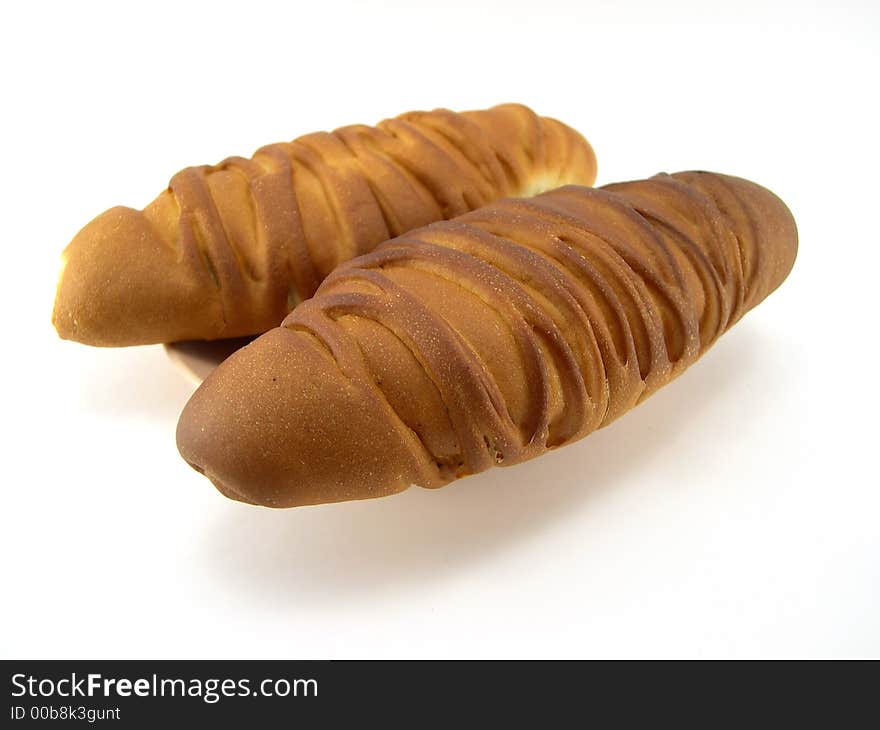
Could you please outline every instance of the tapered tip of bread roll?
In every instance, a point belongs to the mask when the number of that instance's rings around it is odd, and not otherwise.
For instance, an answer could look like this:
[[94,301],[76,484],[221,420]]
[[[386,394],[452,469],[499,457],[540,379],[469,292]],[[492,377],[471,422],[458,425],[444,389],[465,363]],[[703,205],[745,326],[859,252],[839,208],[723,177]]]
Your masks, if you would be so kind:
[[[209,376],[187,404],[178,423],[177,442],[181,454],[192,467],[207,476],[224,495],[240,501],[274,507],[287,507],[383,496],[407,489],[416,474],[398,466],[409,459],[401,434],[378,418],[367,393],[348,383],[340,384],[338,365],[313,335],[277,327],[234,354]],[[344,431],[348,438],[338,438]]]
[[756,278],[749,287],[748,309],[754,307],[781,285],[793,268],[798,252],[798,231],[794,216],[784,201],[769,189],[747,179],[712,172],[696,171],[673,175],[709,195],[728,218],[739,235],[739,242],[743,250],[744,264]]
[[212,321],[223,322],[218,299],[210,296],[210,283],[201,286],[197,267],[192,267],[172,246],[161,239],[143,212],[125,207],[115,207],[98,216],[83,228],[64,251],[52,319],[57,332],[63,338],[97,346],[113,346],[139,344],[148,341],[186,339]]

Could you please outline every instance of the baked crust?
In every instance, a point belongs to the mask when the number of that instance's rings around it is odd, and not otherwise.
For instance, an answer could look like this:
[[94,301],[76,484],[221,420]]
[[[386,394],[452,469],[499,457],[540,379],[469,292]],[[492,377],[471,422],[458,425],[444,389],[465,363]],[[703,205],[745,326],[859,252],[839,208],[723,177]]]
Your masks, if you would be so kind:
[[566,183],[593,184],[596,172],[595,156],[589,144],[573,129],[519,105],[509,104],[486,110],[457,113],[446,110],[407,113],[374,126],[356,125],[263,147],[251,158],[231,157],[217,165],[186,168],[172,178],[167,189],[142,211],[119,206],[108,210],[84,227],[65,250],[52,321],[61,337],[93,345],[113,346],[145,344],[191,339],[214,339],[259,334],[277,325],[296,303],[312,296],[320,283],[339,263],[369,251],[382,241],[437,220],[451,218],[508,195],[528,195]]
[[685,370],[723,333],[785,280],[797,255],[797,230],[791,213],[776,195],[747,180],[704,172],[685,172],[596,188],[567,186],[530,199],[507,199],[449,221],[415,230],[339,267],[324,281],[315,297],[296,308],[281,324],[229,358],[207,378],[182,412],[177,435],[180,454],[231,498],[263,505],[281,507],[382,496],[411,486],[437,487],[497,465],[513,465],[576,440],[613,421]]

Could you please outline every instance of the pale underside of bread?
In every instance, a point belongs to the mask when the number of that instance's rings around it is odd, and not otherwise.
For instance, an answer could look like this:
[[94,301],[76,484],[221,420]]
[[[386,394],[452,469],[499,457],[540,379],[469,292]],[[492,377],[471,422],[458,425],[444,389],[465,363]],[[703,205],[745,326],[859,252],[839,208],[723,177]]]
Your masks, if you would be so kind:
[[344,264],[326,279],[314,298],[296,308],[281,324],[229,358],[204,382],[185,408],[178,427],[178,446],[185,459],[233,499],[277,507],[384,496],[417,485],[431,488],[494,466],[516,464],[583,437],[625,413],[688,368],[723,333],[785,280],[797,253],[797,230],[791,213],[773,193],[747,180],[709,173],[687,172],[595,188],[567,186],[530,199],[500,201],[451,221],[436,223],[387,242],[371,253]]
[[277,325],[296,303],[312,296],[322,280],[341,262],[367,252],[385,240],[432,222],[454,217],[508,195],[529,195],[566,183],[593,184],[596,172],[595,155],[581,135],[558,121],[539,116],[524,106],[509,104],[486,110],[459,113],[443,110],[407,113],[374,126],[356,125],[263,147],[250,158],[232,157],[214,166],[189,167],[174,175],[167,189],[142,211],[124,207],[111,208],[84,227],[65,250],[52,319],[60,336],[93,345],[112,346],[144,344],[191,339],[215,339],[259,334]]

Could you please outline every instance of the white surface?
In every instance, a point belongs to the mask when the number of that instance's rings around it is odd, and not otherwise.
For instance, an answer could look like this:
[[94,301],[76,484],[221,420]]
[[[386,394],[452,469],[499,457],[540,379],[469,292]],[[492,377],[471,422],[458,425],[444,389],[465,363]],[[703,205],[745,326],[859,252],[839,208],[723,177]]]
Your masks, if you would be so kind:
[[[3,428],[2,585],[0,652],[5,657],[43,657],[838,656],[880,656],[880,492],[877,475],[878,253],[878,6],[872,2],[797,3],[768,10],[760,1],[721,11],[706,3],[644,3],[448,2],[445,10],[382,2],[210,6],[7,2],[0,13],[4,109],[3,210]],[[789,203],[799,222],[802,250],[791,278],[684,376],[607,430],[536,462],[471,478],[435,493],[416,489],[387,500],[275,512],[229,503],[176,455],[173,429],[191,388],[157,347],[102,351],[57,340],[49,322],[59,252],[81,225],[111,204],[145,205],[179,167],[252,151],[263,143],[352,122],[371,122],[415,107],[471,108],[519,100],[582,129],[598,151],[601,183],[696,167],[743,175],[771,187]]]

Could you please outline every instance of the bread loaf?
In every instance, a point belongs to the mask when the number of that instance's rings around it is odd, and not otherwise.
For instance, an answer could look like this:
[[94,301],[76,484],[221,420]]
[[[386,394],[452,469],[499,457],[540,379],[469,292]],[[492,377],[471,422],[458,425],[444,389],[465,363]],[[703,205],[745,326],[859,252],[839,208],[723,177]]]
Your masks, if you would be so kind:
[[566,183],[593,184],[597,167],[591,146],[576,132],[554,119],[540,117],[525,107],[513,104],[459,114],[446,110],[407,113],[373,127],[358,125],[263,147],[250,160],[234,156],[214,166],[190,167],[173,176],[167,189],[142,211],[119,206],[108,210],[81,230],[65,250],[52,319],[60,336],[89,344],[111,346],[234,337],[261,333],[277,325],[296,303],[311,296],[325,276],[342,261],[370,251],[380,242],[431,222],[453,217],[508,195],[529,195]]
[[497,465],[510,466],[581,438],[628,411],[689,367],[715,340],[784,281],[796,258],[797,230],[789,210],[773,193],[747,180],[704,172],[685,172],[593,189],[569,185],[531,199],[500,201],[451,221],[433,224],[382,244],[374,252],[344,264],[325,280],[315,297],[295,309],[284,322],[229,358],[197,389],[180,418],[177,435],[180,454],[230,498],[267,506],[283,507],[389,495],[413,484],[432,488]]

